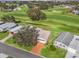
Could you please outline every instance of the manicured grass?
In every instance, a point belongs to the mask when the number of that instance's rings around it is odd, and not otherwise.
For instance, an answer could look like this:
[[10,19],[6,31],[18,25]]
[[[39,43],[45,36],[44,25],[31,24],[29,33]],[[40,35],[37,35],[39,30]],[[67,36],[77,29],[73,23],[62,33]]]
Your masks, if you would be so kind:
[[0,36],[0,40],[1,40],[8,36],[8,32],[2,33],[1,31]]
[[21,49],[26,51],[26,50],[30,51],[33,47],[34,46],[30,46],[18,45],[20,44],[16,43],[16,40],[12,38],[12,39],[7,40],[6,43],[6,44],[10,44],[10,46],[17,47],[17,48],[21,48]]
[[[53,58],[51,57],[56,58],[64,58],[66,53],[66,51],[62,49],[58,48],[58,49],[54,51],[47,48],[44,48],[42,51],[42,55],[43,55],[48,58]],[[60,54],[60,52],[61,52],[61,53]]]
[[[70,14],[62,14],[62,11],[66,10],[63,8],[64,9],[58,8],[56,7],[52,9],[52,11],[47,10],[42,11],[45,12],[47,16],[47,20],[37,21],[33,22],[35,21],[31,21],[31,20],[27,15],[27,8],[23,7],[25,8],[21,7],[24,9],[20,11],[15,11],[7,13],[6,11],[6,14],[10,14],[15,16],[16,18],[16,20],[20,20],[22,22],[20,24],[26,25],[29,24],[42,28],[46,30],[52,31],[51,32],[51,36],[47,45],[46,43],[46,47],[43,49],[41,54],[46,57],[55,58],[63,58],[65,56],[66,52],[65,50],[59,48],[54,51],[52,51],[52,50],[47,48],[53,41],[54,43],[54,41],[60,32],[69,32],[73,33],[77,35],[79,35],[79,22],[78,24],[79,20],[79,16]],[[12,40],[8,40],[6,43],[10,45],[14,45],[13,46],[28,50],[31,50],[32,47],[28,46],[30,47],[26,46],[23,46],[16,44],[15,39],[10,39]],[[56,13],[58,12],[54,13],[56,12],[53,12],[54,10],[59,11],[61,12]],[[2,14],[4,14],[3,12]]]

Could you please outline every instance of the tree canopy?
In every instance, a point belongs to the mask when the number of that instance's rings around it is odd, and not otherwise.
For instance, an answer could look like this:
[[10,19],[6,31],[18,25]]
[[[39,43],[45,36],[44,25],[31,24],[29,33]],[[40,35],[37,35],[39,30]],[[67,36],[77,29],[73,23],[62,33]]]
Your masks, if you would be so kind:
[[2,16],[1,21],[6,22],[16,22],[15,17],[11,15],[3,15],[3,18]]
[[28,45],[36,45],[37,43],[37,38],[39,35],[38,34],[38,30],[37,32],[36,27],[30,26],[29,25],[24,27],[18,32],[18,33],[14,35],[14,39],[15,38],[17,43],[19,44]]
[[46,14],[41,11],[40,8],[35,6],[35,7],[29,9],[28,11],[28,15],[33,21],[37,21],[46,19]]

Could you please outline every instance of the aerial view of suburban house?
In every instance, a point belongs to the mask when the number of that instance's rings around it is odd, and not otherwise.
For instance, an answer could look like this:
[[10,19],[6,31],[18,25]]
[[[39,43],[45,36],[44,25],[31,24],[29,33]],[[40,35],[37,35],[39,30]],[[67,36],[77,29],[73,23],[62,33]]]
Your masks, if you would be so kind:
[[78,53],[79,49],[79,36],[73,34],[68,32],[64,32],[60,33],[60,34],[55,41],[54,45],[59,48],[63,48],[63,49],[67,50],[66,58],[78,58],[79,56],[79,51]]
[[0,32],[9,30],[10,29],[17,26],[17,24],[13,23],[4,23],[0,25]]
[[79,0],[0,0],[0,58],[79,58]]
[[56,40],[55,41],[55,45],[58,47],[62,48],[67,49],[67,48],[73,39],[74,37],[74,35],[68,32],[66,33],[67,32],[64,32],[60,33],[60,34]]
[[13,28],[9,29],[9,32],[13,34],[14,34],[18,33],[19,29],[20,31],[23,26],[19,25],[20,26],[17,26]]

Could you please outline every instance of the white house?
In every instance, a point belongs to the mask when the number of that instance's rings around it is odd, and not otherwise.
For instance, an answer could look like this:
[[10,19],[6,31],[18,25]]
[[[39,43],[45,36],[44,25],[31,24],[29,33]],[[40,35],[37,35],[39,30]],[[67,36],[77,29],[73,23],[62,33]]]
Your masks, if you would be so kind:
[[[76,36],[75,34],[73,39],[68,48],[68,52],[67,51],[66,58],[71,57],[71,58],[79,58],[79,36]],[[70,54],[68,54],[69,52]],[[73,55],[72,55],[73,54]],[[71,55],[72,55],[72,56]]]
[[20,7],[16,7],[18,8],[13,9],[14,11],[19,10],[20,12],[21,8]]
[[79,15],[79,10],[73,10],[73,12],[75,15]]
[[74,36],[74,35],[68,32],[64,32],[60,33],[60,34],[56,40],[55,40],[54,44],[57,48],[58,47],[62,48],[67,49],[67,48],[72,40]]
[[65,57],[68,58],[79,58],[79,36],[74,35],[71,33],[67,32],[64,32],[60,33],[60,34],[55,41],[54,44],[56,47],[65,49],[66,51],[67,49],[67,53]]
[[19,25],[20,26],[13,27],[15,28],[9,29],[9,32],[13,34],[19,33],[17,32],[23,27]]
[[12,23],[6,22],[8,23],[4,23],[0,25],[0,32],[7,31],[12,28],[17,26],[17,24],[13,23]]

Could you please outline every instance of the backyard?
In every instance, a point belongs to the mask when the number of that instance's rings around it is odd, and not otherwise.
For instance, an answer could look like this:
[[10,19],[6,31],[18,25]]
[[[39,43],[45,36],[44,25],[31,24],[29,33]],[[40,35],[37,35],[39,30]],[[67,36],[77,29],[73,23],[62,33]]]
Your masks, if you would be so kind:
[[[65,9],[64,7],[60,9],[61,8],[55,7],[49,10],[43,10],[43,11],[47,16],[47,20],[36,21],[32,21],[27,15],[27,12],[28,8],[24,6],[19,7],[23,10],[18,11],[6,12],[0,12],[0,17],[5,14],[9,14],[14,16],[17,18],[15,19],[21,21],[21,23],[18,23],[24,25],[31,24],[38,27],[42,28],[46,30],[51,31],[51,35],[49,39],[49,42],[46,44],[44,49],[42,49],[41,54],[42,55],[46,57],[53,58],[61,58],[65,57],[66,51],[62,49],[59,48],[54,51],[51,50],[53,49],[48,48],[51,43],[54,42],[54,41],[60,32],[69,32],[73,33],[77,35],[79,35],[79,16],[77,15],[75,15],[67,13],[63,14],[63,13]],[[25,50],[31,50],[33,46],[23,46],[19,45],[14,41],[16,40],[12,38],[12,39],[6,41],[6,45],[7,44],[20,48],[21,48]],[[6,34],[1,33],[0,34],[1,34],[0,37],[0,38],[4,36]]]

